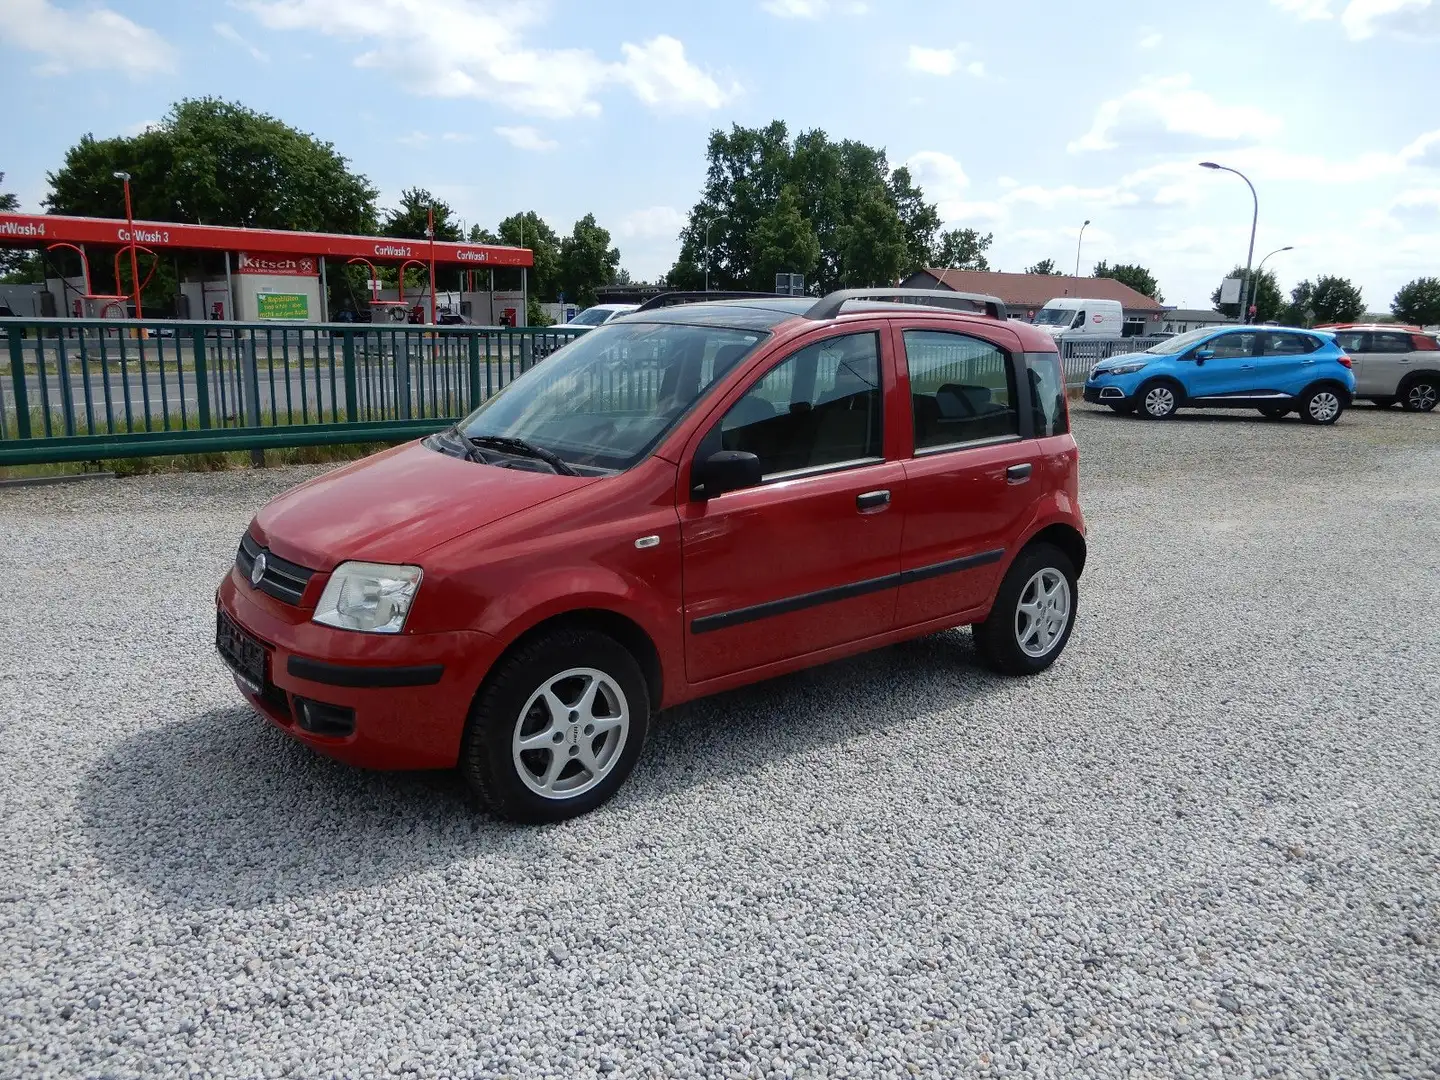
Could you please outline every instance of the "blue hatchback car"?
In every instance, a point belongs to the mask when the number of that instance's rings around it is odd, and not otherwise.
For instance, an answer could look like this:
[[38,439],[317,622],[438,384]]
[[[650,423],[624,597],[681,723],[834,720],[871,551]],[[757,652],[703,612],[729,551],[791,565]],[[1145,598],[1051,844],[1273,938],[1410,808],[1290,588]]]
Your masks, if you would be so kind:
[[1100,362],[1090,371],[1084,390],[1084,399],[1124,413],[1136,412],[1151,419],[1168,419],[1178,408],[1253,408],[1274,419],[1296,410],[1304,421],[1317,424],[1333,424],[1353,399],[1355,381],[1350,359],[1337,344],[1333,333],[1274,327],[1226,327],[1199,329],[1167,339],[1142,352],[1121,355]]

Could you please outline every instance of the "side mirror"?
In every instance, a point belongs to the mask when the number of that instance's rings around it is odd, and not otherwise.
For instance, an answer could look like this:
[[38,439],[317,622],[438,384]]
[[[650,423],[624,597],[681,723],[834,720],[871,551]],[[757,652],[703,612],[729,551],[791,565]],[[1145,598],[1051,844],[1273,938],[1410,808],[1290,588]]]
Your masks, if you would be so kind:
[[1214,350],[1209,348],[1198,349],[1193,355],[1196,362],[1202,362],[1211,359],[1215,356]]
[[692,491],[696,498],[705,499],[713,498],[728,492],[760,485],[762,478],[762,471],[759,459],[755,454],[742,451],[727,451],[721,450],[694,464],[692,471]]

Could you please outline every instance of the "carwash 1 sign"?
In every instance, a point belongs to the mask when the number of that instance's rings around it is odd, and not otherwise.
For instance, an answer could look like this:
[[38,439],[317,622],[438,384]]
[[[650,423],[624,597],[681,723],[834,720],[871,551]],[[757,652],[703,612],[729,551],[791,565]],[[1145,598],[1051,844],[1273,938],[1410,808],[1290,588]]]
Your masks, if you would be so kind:
[[256,305],[257,317],[262,320],[307,320],[309,316],[308,307],[308,298],[302,294],[278,293],[261,293],[256,295]]

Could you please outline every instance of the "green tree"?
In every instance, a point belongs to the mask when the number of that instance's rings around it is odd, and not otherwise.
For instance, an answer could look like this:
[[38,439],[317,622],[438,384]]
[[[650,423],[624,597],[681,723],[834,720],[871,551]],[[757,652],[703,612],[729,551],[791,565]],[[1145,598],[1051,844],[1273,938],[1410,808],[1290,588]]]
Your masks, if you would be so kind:
[[980,235],[977,230],[966,228],[955,228],[942,233],[936,249],[934,265],[939,268],[981,271],[987,271],[991,268],[984,254],[993,244],[993,234]]
[[611,234],[597,223],[594,214],[589,213],[575,223],[571,234],[561,242],[559,252],[559,275],[560,287],[567,299],[581,306],[590,306],[596,302],[596,287],[608,284],[614,279],[619,262],[620,254],[617,248],[610,246]]
[[1158,286],[1158,282],[1149,270],[1137,264],[1117,264],[1111,267],[1105,260],[1095,266],[1093,276],[1097,278],[1109,278],[1120,282],[1160,303],[1164,303],[1164,298]]
[[[1287,309],[1284,296],[1280,289],[1274,271],[1267,270],[1255,277],[1249,300],[1256,308],[1255,321],[1262,322],[1274,320],[1293,321],[1286,316]],[[1239,311],[1239,303],[1220,304],[1221,289],[1217,287],[1211,294],[1212,309],[1231,318],[1236,318]],[[1227,277],[1244,278],[1246,269],[1242,266],[1236,266]]]
[[757,287],[773,286],[775,274],[783,272],[804,274],[809,282],[820,257],[820,244],[809,221],[801,214],[798,193],[793,185],[785,185],[773,208],[758,221],[751,245],[755,252]]
[[932,266],[936,240],[941,224],[937,207],[925,200],[922,190],[914,183],[908,168],[902,166],[892,172],[887,183],[890,200],[894,206],[905,230],[907,251],[906,262],[901,271],[903,276]]
[[1309,300],[1309,308],[1315,312],[1315,322],[1321,323],[1354,321],[1364,315],[1365,307],[1360,289],[1347,279],[1330,275],[1322,275],[1316,279]]
[[[44,274],[40,256],[36,253],[21,249],[13,250],[0,249],[0,284],[14,284],[43,283]],[[12,213],[19,211],[19,201],[17,195],[0,190],[0,212]],[[0,186],[4,181],[5,172],[0,172]]]
[[433,207],[436,240],[452,242],[463,240],[463,235],[459,226],[454,220],[450,206],[432,195],[428,190],[421,188],[410,188],[402,191],[399,207],[385,210],[381,233],[385,236],[399,238],[424,240],[428,238],[429,214]]
[[1053,259],[1046,258],[1026,268],[1023,273],[1029,274],[1051,276],[1060,274]]
[[[18,211],[19,207],[19,201],[17,196],[11,193],[0,190],[0,212],[5,212],[12,213]],[[0,185],[4,182],[5,173],[0,170]]]
[[[681,251],[667,278],[673,288],[700,288],[708,270],[711,288],[773,289],[773,259],[764,259],[757,243],[774,243],[777,234],[795,226],[788,207],[775,216],[782,192],[791,187],[798,217],[808,223],[819,247],[811,279],[819,291],[880,281],[891,282],[905,271],[932,263],[939,216],[906,169],[890,170],[884,150],[852,140],[834,141],[821,130],[804,131],[793,138],[784,122],[774,121],[764,127],[712,131],[707,146],[707,173],[702,191],[680,235]],[[861,250],[867,239],[880,245],[874,252]],[[900,238],[898,253],[892,242],[897,224]]]
[[1391,311],[1399,321],[1424,327],[1440,324],[1440,277],[1420,277],[1404,285],[1397,293],[1392,302]]
[[506,245],[529,248],[533,252],[534,264],[528,275],[529,294],[539,302],[554,303],[559,292],[560,255],[560,240],[554,230],[534,211],[525,211],[505,218],[499,225],[497,233],[499,242]]
[[471,226],[466,238],[469,243],[478,244],[501,244],[501,239],[494,233],[477,224]]

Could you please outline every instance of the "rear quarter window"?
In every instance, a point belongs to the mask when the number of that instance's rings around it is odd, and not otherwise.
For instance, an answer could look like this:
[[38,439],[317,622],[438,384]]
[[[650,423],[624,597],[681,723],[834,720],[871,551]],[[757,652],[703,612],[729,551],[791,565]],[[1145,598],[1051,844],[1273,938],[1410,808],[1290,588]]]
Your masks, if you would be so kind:
[[1026,367],[1032,407],[1034,437],[1041,438],[1066,434],[1070,431],[1065,395],[1065,383],[1059,356],[1054,353],[1031,353],[1026,355]]

